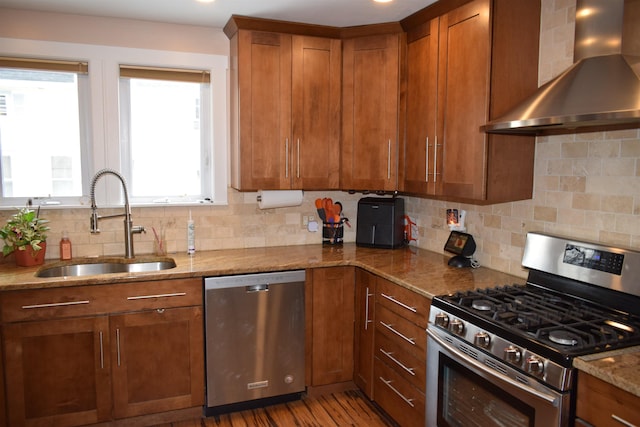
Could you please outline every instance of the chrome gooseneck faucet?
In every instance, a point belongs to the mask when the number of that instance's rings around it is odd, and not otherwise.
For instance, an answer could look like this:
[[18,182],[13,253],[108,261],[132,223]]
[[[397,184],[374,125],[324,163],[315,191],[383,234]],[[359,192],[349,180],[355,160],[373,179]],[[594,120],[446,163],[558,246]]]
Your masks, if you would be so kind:
[[[134,258],[133,237],[133,233],[146,233],[144,227],[140,226],[133,227],[126,183],[122,175],[115,171],[110,169],[103,169],[98,171],[92,179],[91,183],[90,192],[91,206],[92,212],[90,220],[90,230],[92,234],[96,234],[100,233],[98,226],[98,220],[124,216],[125,259]],[[95,200],[95,186],[98,179],[107,174],[111,174],[115,176],[121,181],[124,193],[125,204],[124,207],[125,213],[105,216],[99,216],[97,213],[97,208]]]

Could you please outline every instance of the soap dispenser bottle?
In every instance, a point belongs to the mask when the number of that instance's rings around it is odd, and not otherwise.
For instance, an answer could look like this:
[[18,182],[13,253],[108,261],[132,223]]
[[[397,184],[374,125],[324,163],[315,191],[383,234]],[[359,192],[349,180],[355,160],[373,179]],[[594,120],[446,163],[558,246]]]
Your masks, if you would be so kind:
[[71,260],[72,258],[72,246],[71,242],[68,237],[66,230],[62,235],[60,242],[60,260]]
[[192,256],[195,252],[195,225],[191,215],[191,209],[189,212],[189,219],[187,223],[187,253]]

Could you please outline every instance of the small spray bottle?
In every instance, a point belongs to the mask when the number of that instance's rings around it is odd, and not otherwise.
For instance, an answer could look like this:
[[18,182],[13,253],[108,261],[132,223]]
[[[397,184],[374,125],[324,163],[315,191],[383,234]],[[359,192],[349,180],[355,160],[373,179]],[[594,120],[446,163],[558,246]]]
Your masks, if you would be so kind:
[[189,219],[187,223],[187,253],[192,256],[195,252],[195,225],[192,219],[191,210],[189,212]]

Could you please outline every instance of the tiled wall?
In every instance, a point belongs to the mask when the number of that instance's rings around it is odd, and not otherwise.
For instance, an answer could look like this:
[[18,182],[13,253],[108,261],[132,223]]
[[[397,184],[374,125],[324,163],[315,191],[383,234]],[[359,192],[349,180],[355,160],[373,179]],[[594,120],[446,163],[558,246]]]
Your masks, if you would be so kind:
[[[419,231],[417,246],[441,253],[449,232],[445,224],[445,209],[450,208],[466,209],[468,232],[473,234],[478,245],[476,257],[482,265],[523,277],[527,275],[520,266],[526,232],[532,230],[550,232],[617,245],[640,247],[640,131],[634,130],[537,138],[536,149],[534,196],[532,200],[486,206],[477,206],[407,197],[407,213],[418,221]],[[309,233],[302,225],[302,216],[315,213],[314,200],[318,197],[329,197],[342,202],[354,228],[345,228],[345,241],[354,241],[357,200],[363,195],[340,192],[306,192],[302,207],[262,210],[258,209],[255,193],[240,193],[229,189],[229,206],[198,206],[191,209],[196,225],[196,244],[198,250],[304,244],[321,244],[321,233]],[[73,243],[74,256],[119,255],[123,253],[123,226],[120,218],[101,222],[102,234],[93,236],[89,232],[89,209],[51,210],[42,212],[51,222],[49,258],[58,258],[57,242],[63,230],[67,230]],[[543,7],[540,68],[540,83],[547,81],[572,63],[575,0],[542,0]],[[152,253],[153,248],[151,226],[166,233],[169,252],[186,251],[186,224],[189,209],[182,207],[134,208],[134,224],[147,226],[148,234],[134,237],[136,254]],[[10,212],[0,211],[0,218],[2,222]]]

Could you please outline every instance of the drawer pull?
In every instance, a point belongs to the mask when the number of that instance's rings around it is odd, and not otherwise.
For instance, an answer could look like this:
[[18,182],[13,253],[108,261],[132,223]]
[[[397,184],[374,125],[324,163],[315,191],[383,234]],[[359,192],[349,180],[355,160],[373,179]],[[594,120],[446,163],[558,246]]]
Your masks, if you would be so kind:
[[81,301],[73,301],[57,303],[49,303],[39,304],[27,305],[20,307],[23,309],[29,309],[46,308],[57,307],[70,306],[88,304],[91,302],[87,300],[83,300]]
[[409,306],[397,300],[392,296],[389,296],[381,292],[381,296],[394,303],[414,313],[417,313],[417,309],[414,307]]
[[395,358],[394,359],[393,354],[392,352],[388,352],[381,348],[380,347],[380,351],[391,360],[404,370],[410,374],[414,376],[416,375],[413,368],[406,367],[405,365]]
[[144,295],[127,297],[127,300],[133,300],[150,299],[168,297],[186,296],[186,292],[181,292],[179,293],[160,294],[152,295]]
[[379,379],[384,383],[395,393],[409,405],[412,407],[416,407],[413,403],[414,398],[412,399],[407,398],[399,392],[396,388],[391,385],[392,380],[386,380],[382,377],[380,375]]
[[117,366],[120,367],[121,365],[121,357],[120,338],[120,330],[118,327],[116,330],[116,339],[117,359]]
[[103,369],[104,369],[104,356],[103,337],[103,332],[101,331],[99,332],[100,352],[100,368]]
[[611,414],[611,418],[618,422],[619,423],[627,427],[637,427],[636,425],[629,422],[618,416],[614,414]]
[[380,325],[381,324],[386,328],[392,332],[400,337],[413,345],[416,345],[416,342],[414,338],[409,338],[397,331],[392,327],[392,325],[384,323],[385,322],[380,321]]

